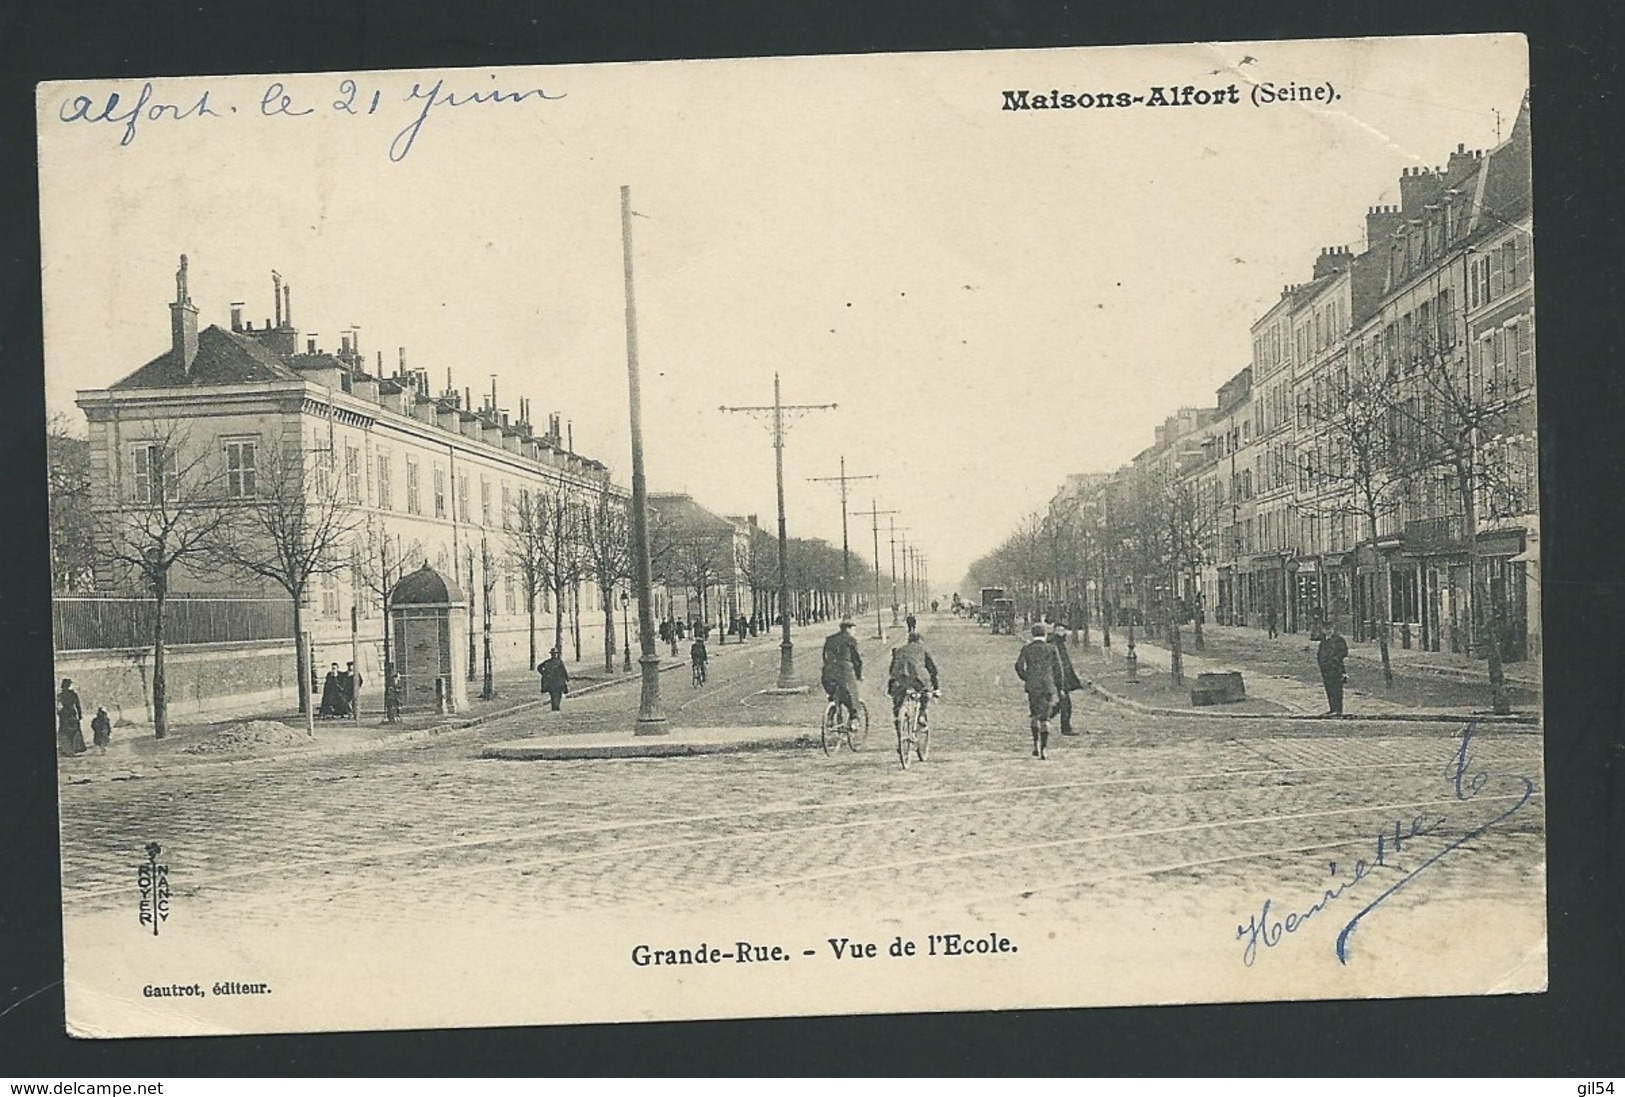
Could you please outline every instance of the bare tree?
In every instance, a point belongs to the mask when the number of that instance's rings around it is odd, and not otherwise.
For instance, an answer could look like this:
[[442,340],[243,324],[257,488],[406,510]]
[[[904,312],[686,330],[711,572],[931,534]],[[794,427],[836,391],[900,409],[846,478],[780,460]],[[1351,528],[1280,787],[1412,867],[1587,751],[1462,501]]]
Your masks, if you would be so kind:
[[[1306,406],[1317,436],[1298,452],[1302,479],[1301,507],[1333,519],[1352,517],[1360,522],[1369,541],[1375,546],[1381,524],[1401,507],[1407,490],[1417,474],[1414,448],[1398,428],[1409,420],[1404,414],[1406,398],[1390,377],[1360,352],[1351,363],[1347,357],[1316,380]],[[1375,624],[1386,688],[1394,685],[1386,613]]]
[[1489,452],[1499,440],[1532,427],[1533,404],[1527,398],[1534,378],[1522,372],[1515,347],[1508,357],[1504,331],[1494,334],[1500,345],[1490,344],[1491,361],[1474,361],[1469,344],[1464,304],[1454,315],[1441,309],[1436,328],[1418,323],[1408,346],[1400,346],[1390,360],[1398,365],[1398,381],[1407,395],[1395,415],[1409,425],[1404,443],[1413,466],[1440,468],[1450,476],[1459,498],[1468,568],[1470,626],[1467,639],[1470,652],[1486,656],[1494,711],[1499,715],[1511,712],[1502,662],[1503,608],[1493,604],[1478,542],[1482,503],[1492,511],[1521,509],[1507,504],[1511,499],[1529,507],[1505,463],[1494,460]]
[[92,506],[88,440],[72,434],[66,415],[54,413],[47,425],[47,461],[50,546],[53,590],[65,593],[93,588],[96,550],[95,518]]
[[152,632],[152,695],[155,738],[165,738],[168,728],[166,666],[166,606],[173,579],[180,570],[207,570],[210,552],[227,513],[221,507],[223,487],[209,450],[192,445],[183,426],[173,422],[154,425],[136,444],[132,482],[112,485],[106,507],[97,516],[94,537],[100,557],[117,573],[132,576],[153,599]]
[[694,591],[701,621],[709,618],[708,602],[710,589],[733,565],[732,534],[708,528],[680,527],[671,531],[668,550],[663,559],[660,577],[686,591]]
[[517,570],[526,593],[530,625],[530,647],[531,665],[536,665],[536,601],[543,592],[551,596],[554,612],[554,646],[562,650],[566,592],[572,590],[582,571],[582,509],[576,488],[561,479],[548,487],[521,494],[515,522],[508,535],[507,553]]
[[422,556],[424,549],[417,539],[403,548],[398,535],[391,536],[382,522],[374,517],[367,517],[352,548],[352,583],[358,593],[365,591],[379,606],[382,614],[381,637],[386,719],[393,721],[395,714],[389,693],[394,666],[390,617],[395,587],[410,569],[411,561]]
[[601,484],[585,517],[582,540],[586,572],[598,588],[603,616],[603,632],[605,673],[614,673],[616,641],[614,618],[614,599],[618,585],[632,576],[630,526],[625,501],[610,490],[606,479]]
[[777,568],[776,543],[773,537],[754,523],[749,528],[747,537],[735,546],[735,567],[744,580],[751,594],[751,604],[760,625],[765,628],[773,619],[767,609],[776,593],[777,581]]
[[249,577],[273,581],[292,599],[300,710],[307,715],[307,729],[312,729],[311,676],[304,639],[304,604],[314,578],[338,573],[352,567],[349,549],[360,523],[357,514],[343,498],[336,481],[332,449],[304,448],[302,437],[294,435],[256,461],[251,491],[246,483],[226,509],[226,516],[210,546],[211,555],[222,568]]

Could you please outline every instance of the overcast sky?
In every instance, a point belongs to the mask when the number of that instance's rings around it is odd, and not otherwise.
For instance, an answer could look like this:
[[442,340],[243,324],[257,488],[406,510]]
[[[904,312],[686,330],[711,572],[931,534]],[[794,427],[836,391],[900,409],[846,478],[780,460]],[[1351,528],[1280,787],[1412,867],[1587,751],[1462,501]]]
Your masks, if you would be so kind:
[[[1153,429],[1177,406],[1212,404],[1216,387],[1249,361],[1249,324],[1331,244],[1362,249],[1365,208],[1397,201],[1402,168],[1441,165],[1458,142],[1486,149],[1507,133],[1528,83],[1524,41],[1511,36],[700,62],[363,74],[281,76],[291,113],[267,116],[261,106],[273,77],[158,79],[133,133],[125,121],[71,121],[79,94],[124,116],[142,82],[47,84],[40,93],[47,400],[72,415],[74,390],[106,386],[165,349],[177,256],[186,252],[201,325],[228,325],[232,300],[257,324],[272,315],[271,269],[291,284],[294,323],[330,350],[353,325],[370,363],[381,349],[390,371],[403,345],[410,364],[482,393],[495,373],[502,407],[529,396],[538,422],[554,410],[573,422],[576,447],[630,482],[619,185],[632,186],[646,456],[652,490],[687,490],[711,510],[773,518],[773,460],[767,428],[718,406],[771,403],[775,370],[787,403],[838,403],[795,422],[785,452],[790,531],[840,542],[839,492],[806,479],[847,470],[882,477],[852,485],[854,507],[896,508],[943,595],[1069,472],[1113,469],[1151,442]],[[1240,105],[1004,112],[1004,89],[1148,95],[1154,85],[1239,89]],[[404,131],[425,105],[408,93],[441,83],[441,93],[545,91],[552,99],[433,106],[403,156]],[[1254,85],[1332,86],[1338,101],[1251,105]],[[871,545],[867,519],[853,519],[854,548]],[[192,116],[151,117],[166,102]]]

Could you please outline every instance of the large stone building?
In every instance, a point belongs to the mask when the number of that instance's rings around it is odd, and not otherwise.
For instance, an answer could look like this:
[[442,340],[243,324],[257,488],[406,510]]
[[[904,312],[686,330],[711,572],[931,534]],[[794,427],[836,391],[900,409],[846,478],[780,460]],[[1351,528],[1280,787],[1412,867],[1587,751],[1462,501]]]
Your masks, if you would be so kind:
[[[257,329],[234,303],[229,326],[199,327],[183,256],[173,303],[169,303],[171,346],[106,388],[79,392],[77,402],[87,417],[93,508],[104,519],[196,493],[225,508],[283,492],[290,503],[342,510],[341,567],[321,570],[306,594],[301,614],[318,663],[346,662],[356,635],[364,674],[380,682],[384,580],[428,562],[470,593],[469,676],[484,659],[473,643],[489,617],[493,659],[498,668],[526,665],[530,625],[523,569],[518,564],[521,515],[537,509],[537,500],[565,497],[582,512],[603,493],[624,500],[604,464],[572,452],[554,415],[545,431],[534,428],[525,402],[514,415],[497,406],[495,385],[477,409],[468,390],[432,390],[426,372],[406,367],[404,349],[388,377],[381,360],[369,371],[355,335],[346,333],[337,352],[326,352],[292,325],[291,288],[274,280],[275,316]],[[561,607],[545,589],[538,600],[538,632],[551,636],[555,614],[563,610],[585,658],[602,649],[599,587],[582,575]],[[287,597],[275,583],[182,566],[174,573],[171,594]],[[103,593],[129,587],[130,577],[104,567],[96,576]]]

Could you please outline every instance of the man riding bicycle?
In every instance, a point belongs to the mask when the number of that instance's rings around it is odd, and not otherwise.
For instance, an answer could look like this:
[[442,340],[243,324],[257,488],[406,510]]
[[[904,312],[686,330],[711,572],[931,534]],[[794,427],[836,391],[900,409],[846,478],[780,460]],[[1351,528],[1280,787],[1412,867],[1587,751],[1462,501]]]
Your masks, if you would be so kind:
[[915,690],[920,694],[918,723],[922,727],[927,725],[927,710],[929,698],[938,692],[938,669],[918,632],[910,632],[906,643],[893,651],[888,676],[887,689],[893,701],[894,727],[900,727],[901,707],[908,691]]
[[854,621],[844,615],[839,624],[839,630],[827,638],[824,644],[821,683],[830,701],[845,705],[850,725],[856,726],[858,709],[857,685],[862,679],[862,659],[858,644],[852,632]]

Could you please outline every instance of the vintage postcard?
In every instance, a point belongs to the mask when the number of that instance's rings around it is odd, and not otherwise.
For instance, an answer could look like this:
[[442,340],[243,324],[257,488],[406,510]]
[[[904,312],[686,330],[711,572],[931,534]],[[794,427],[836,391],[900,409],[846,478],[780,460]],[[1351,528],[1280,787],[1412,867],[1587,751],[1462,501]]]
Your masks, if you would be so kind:
[[1527,45],[1507,35],[43,83],[38,98],[67,1028],[102,1037],[1541,992],[1546,984],[1541,578]]

